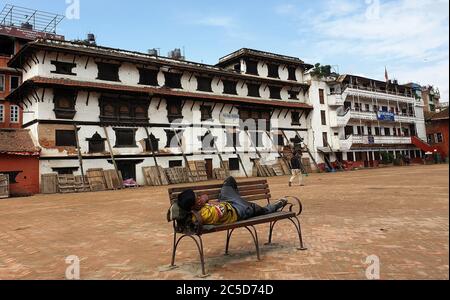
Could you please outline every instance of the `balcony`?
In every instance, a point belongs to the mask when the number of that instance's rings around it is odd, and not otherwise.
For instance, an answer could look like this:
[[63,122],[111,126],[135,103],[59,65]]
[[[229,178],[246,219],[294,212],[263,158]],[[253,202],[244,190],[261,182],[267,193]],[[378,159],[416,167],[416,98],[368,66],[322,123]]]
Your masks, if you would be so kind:
[[413,95],[409,94],[403,94],[376,89],[365,88],[357,86],[348,85],[344,87],[343,94],[347,92],[347,95],[358,97],[362,97],[372,99],[391,101],[397,101],[412,104],[416,104],[416,101]]
[[[347,109],[346,111],[338,110],[335,117],[331,116],[330,125],[333,128],[340,127],[344,127],[348,124],[350,120],[359,120],[377,122],[379,121],[376,112],[370,111],[359,111]],[[403,123],[408,123],[412,124],[417,122],[420,120],[414,116],[406,115],[394,114],[395,121],[384,121],[380,120],[380,122]]]
[[337,93],[333,93],[328,95],[328,105],[331,106],[343,106],[347,98],[348,94],[349,93],[345,92],[340,94]]
[[369,136],[353,135],[344,140],[340,140],[340,147],[342,151],[347,151],[351,149],[353,145],[398,145],[408,145],[412,144],[412,138],[404,136],[400,137],[396,136]]

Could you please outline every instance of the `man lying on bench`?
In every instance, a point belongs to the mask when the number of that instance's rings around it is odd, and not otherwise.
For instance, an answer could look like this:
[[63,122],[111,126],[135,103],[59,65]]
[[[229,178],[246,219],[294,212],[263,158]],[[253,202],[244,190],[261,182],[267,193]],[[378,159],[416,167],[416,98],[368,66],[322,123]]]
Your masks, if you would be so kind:
[[[212,201],[208,199],[208,195],[202,195],[196,196],[193,190],[186,190],[178,196],[178,206],[186,211],[197,211],[202,219],[201,222],[205,225],[218,225],[234,223],[240,221],[263,215],[271,214],[284,208],[288,203],[287,199],[282,199],[265,207],[261,207],[255,203],[246,201],[239,195],[237,183],[233,177],[230,177],[225,180],[217,201]],[[195,216],[193,216],[193,220],[195,223]]]

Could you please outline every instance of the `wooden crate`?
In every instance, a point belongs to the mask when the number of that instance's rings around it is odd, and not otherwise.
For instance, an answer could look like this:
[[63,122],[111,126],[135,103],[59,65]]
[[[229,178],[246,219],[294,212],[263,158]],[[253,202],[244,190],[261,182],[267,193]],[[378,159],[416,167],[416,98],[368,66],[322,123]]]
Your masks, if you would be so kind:
[[227,175],[227,170],[219,168],[217,168],[213,170],[214,178],[218,180],[225,180],[230,175]]
[[5,174],[0,174],[0,199],[7,198],[9,198],[9,176]]
[[58,175],[55,173],[51,174],[42,174],[41,177],[41,193],[44,194],[55,194],[59,192],[58,189]]
[[285,175],[285,174],[281,165],[282,164],[276,164],[272,166],[273,170],[275,174],[275,176],[281,176]]
[[102,191],[106,190],[106,184],[104,176],[104,172],[103,169],[90,169],[86,172],[90,188],[93,191]]
[[204,161],[195,161],[196,170],[197,172],[197,176],[199,181],[208,181],[208,177],[206,169],[206,162]]
[[58,182],[58,189],[60,193],[75,193],[76,191],[75,175],[59,175],[57,176]]

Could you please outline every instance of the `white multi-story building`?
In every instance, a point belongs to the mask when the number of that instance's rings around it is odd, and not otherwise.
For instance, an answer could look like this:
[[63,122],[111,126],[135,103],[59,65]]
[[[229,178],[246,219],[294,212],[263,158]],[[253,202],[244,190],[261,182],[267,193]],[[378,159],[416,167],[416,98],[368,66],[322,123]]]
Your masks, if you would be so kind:
[[[206,160],[208,172],[221,166],[217,151],[229,162],[232,174],[238,176],[251,175],[253,166],[252,159],[262,156],[264,160],[274,160],[278,155],[277,146],[301,138],[308,140],[309,117],[312,107],[309,102],[309,84],[305,83],[304,72],[313,67],[296,58],[247,49],[242,49],[225,57],[215,66],[81,43],[51,40],[38,40],[28,44],[10,61],[9,66],[23,70],[23,84],[7,98],[23,107],[23,127],[31,130],[33,136],[42,150],[40,158],[40,173],[72,173],[80,176],[82,164],[85,170],[93,168],[111,169],[113,155],[124,178],[135,178],[140,185],[145,183],[141,167],[154,165],[154,153],[161,167],[186,166],[183,154],[190,160]],[[247,125],[253,120],[259,120],[255,128]],[[239,119],[247,122],[244,126]]]
[[420,145],[416,139],[426,140],[426,134],[422,100],[415,97],[412,88],[391,81],[383,82],[368,78],[352,75],[333,76],[319,79],[309,74],[307,79],[310,84],[310,100],[313,106],[310,144],[315,149],[318,161],[323,163],[327,160],[334,162],[335,160],[357,162],[366,166],[375,166],[381,159],[381,152],[390,152],[395,156],[406,155],[414,159],[422,157],[422,152],[416,145]]

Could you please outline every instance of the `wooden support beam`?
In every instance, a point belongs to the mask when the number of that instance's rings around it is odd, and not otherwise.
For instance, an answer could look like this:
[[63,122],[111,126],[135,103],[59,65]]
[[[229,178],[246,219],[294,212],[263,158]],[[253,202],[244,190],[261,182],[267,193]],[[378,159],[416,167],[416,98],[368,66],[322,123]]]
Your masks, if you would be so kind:
[[158,176],[160,180],[161,185],[163,185],[163,178],[159,168],[159,164],[158,164],[155,152],[155,150],[152,143],[149,132],[147,127],[145,127],[145,129],[148,140],[150,147],[150,148],[154,161],[157,171]]
[[267,131],[264,132],[267,134],[267,135],[269,139],[272,143],[272,144],[276,149],[280,157],[289,167],[290,164],[289,163],[284,156],[280,151],[277,144],[276,146],[274,142],[274,141],[269,132]]
[[192,173],[192,170],[190,168],[189,162],[181,144],[179,139],[178,132],[175,130],[174,129],[176,140],[177,138],[177,142],[182,153],[183,158],[185,162],[187,170],[188,170],[190,178],[194,181]]
[[288,109],[284,117],[286,120],[288,113],[289,115],[290,110],[291,109]]
[[58,63],[59,59],[59,52],[57,52],[56,60]]
[[78,57],[74,54],[73,60],[73,64],[77,63],[76,62],[76,57]]
[[[307,151],[315,166],[318,171],[320,172],[320,169],[317,162],[311,152],[306,143],[303,142],[304,145]],[[295,129],[296,134],[300,137],[301,137],[300,133],[296,130]]]
[[90,105],[89,104],[90,95],[90,91],[88,91],[86,103],[86,106]]
[[187,101],[188,100],[183,100],[181,107],[181,112],[183,110]]
[[162,98],[160,96],[159,101],[159,102],[157,106],[157,110],[161,109],[160,108],[161,102],[162,102]]
[[230,110],[229,114],[231,114],[235,107],[234,105],[233,105]]
[[43,62],[41,63],[45,64],[46,57],[47,55],[47,51],[46,50],[44,51]]
[[277,118],[280,118],[280,116],[284,109],[280,109],[280,111]]
[[226,105],[227,104],[223,104],[223,105],[219,113],[220,114],[222,114],[223,111]]
[[89,65],[90,57],[88,57],[85,65],[85,69],[87,69],[88,63]]
[[44,87],[42,92],[41,101],[44,102],[46,101],[44,101],[46,90],[46,88]]
[[234,145],[235,153],[237,156],[243,170],[247,178],[249,177],[249,176],[246,170],[241,157],[237,150],[237,147],[235,146]]
[[[108,132],[106,127],[103,126],[103,128],[107,142],[110,153],[110,156],[113,163],[118,180],[120,181],[121,176],[120,175],[118,168],[113,151],[112,145],[111,145]],[[123,181],[121,184],[123,188]]]
[[249,139],[251,146],[254,147],[255,150],[259,158],[262,159],[262,155],[261,154],[257,148],[257,146],[253,144],[253,141],[252,141],[250,133],[249,134],[248,130],[244,130],[246,133]]
[[83,185],[83,189],[86,186],[85,179],[84,171],[82,154],[79,141],[78,130],[76,123],[73,124],[73,125],[75,132],[76,141],[77,151],[79,162],[81,173],[81,177]]
[[190,110],[193,111],[193,109],[196,103],[194,100],[193,102]]

